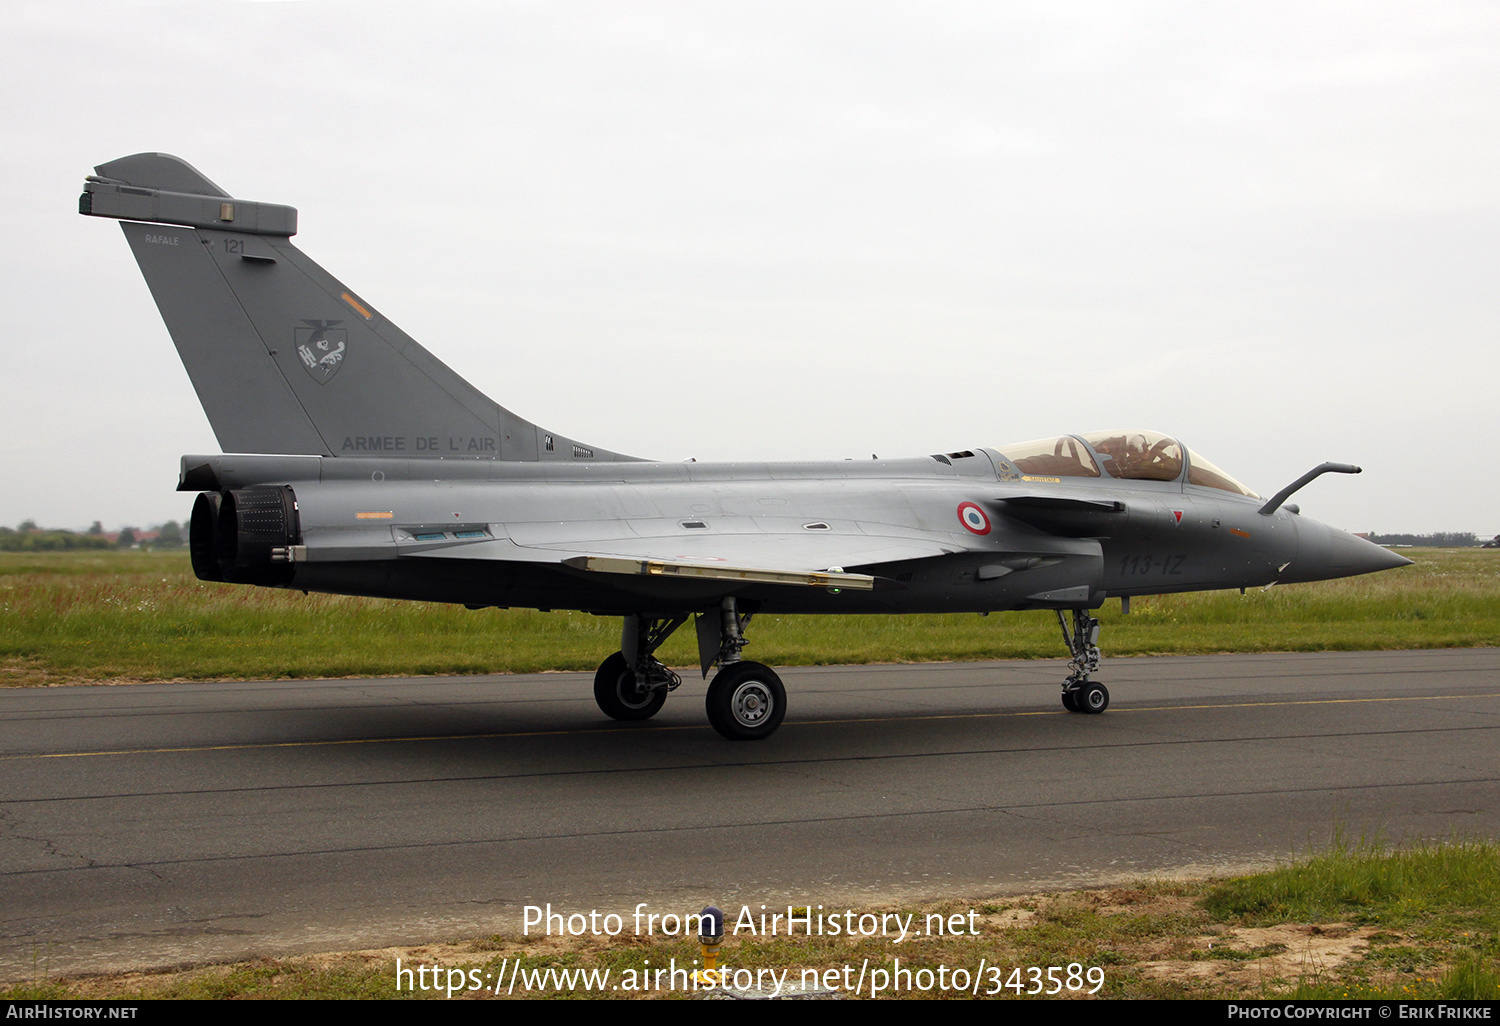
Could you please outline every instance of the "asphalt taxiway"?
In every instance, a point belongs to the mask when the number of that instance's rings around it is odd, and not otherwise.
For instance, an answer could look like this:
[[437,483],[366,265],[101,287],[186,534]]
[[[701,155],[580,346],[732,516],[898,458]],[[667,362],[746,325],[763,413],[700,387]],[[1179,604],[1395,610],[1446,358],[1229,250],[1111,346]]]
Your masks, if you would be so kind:
[[618,725],[598,713],[586,674],[75,687],[0,690],[0,979],[431,939],[520,930],[523,905],[551,903],[558,910],[695,910],[705,903],[843,906],[1067,886],[1257,865],[1326,842],[1332,831],[1397,840],[1463,834],[1500,837],[1500,649],[1109,659],[1101,673],[1114,702],[1101,717],[1064,713],[1057,699],[1058,661],[784,669],[791,711],[781,731],[763,743],[726,743],[705,724],[702,683],[689,678],[653,722]]

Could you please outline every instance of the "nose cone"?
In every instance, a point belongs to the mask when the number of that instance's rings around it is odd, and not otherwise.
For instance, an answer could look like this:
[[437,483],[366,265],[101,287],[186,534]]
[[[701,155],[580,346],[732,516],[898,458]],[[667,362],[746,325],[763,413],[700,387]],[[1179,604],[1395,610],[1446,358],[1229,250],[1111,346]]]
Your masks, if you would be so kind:
[[1409,565],[1411,561],[1383,547],[1321,523],[1298,516],[1293,518],[1297,524],[1298,540],[1298,555],[1279,580],[1286,583],[1325,580],[1359,575]]

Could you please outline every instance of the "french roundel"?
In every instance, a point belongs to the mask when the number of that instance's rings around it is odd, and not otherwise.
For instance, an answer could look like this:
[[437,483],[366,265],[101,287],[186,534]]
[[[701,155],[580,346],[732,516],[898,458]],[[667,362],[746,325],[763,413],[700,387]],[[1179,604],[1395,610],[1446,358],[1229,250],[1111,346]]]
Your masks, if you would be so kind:
[[987,535],[991,529],[990,521],[982,509],[972,502],[963,502],[957,508],[958,517],[965,528],[976,535]]

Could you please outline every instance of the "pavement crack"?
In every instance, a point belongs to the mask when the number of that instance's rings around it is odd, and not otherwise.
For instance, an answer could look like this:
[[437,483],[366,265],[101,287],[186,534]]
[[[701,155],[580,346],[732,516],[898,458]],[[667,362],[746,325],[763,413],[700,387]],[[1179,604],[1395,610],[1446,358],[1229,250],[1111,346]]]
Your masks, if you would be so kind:
[[39,846],[39,854],[45,859],[58,859],[75,860],[81,864],[77,868],[96,868],[99,864],[94,860],[81,854],[65,852],[50,838],[23,832],[23,821],[8,809],[0,808],[0,829],[9,837],[19,841],[24,841]]

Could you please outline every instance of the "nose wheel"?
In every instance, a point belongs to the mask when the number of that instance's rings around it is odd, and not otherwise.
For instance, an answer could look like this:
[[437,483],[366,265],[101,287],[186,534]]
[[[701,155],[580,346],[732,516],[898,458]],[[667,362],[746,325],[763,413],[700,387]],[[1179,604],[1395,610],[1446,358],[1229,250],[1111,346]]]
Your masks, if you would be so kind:
[[1062,694],[1063,705],[1070,712],[1093,714],[1101,713],[1107,709],[1109,702],[1109,693],[1105,685],[1096,681],[1084,681],[1071,689],[1065,688]]

